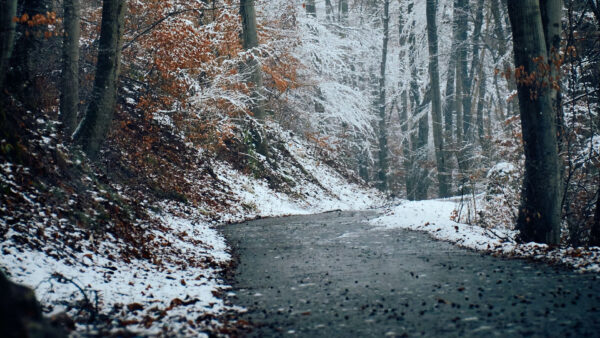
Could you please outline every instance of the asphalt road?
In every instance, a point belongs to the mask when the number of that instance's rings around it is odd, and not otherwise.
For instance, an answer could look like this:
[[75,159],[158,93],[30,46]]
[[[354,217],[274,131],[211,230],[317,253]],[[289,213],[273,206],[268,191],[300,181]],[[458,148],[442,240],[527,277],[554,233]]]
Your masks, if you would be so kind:
[[227,299],[234,304],[249,309],[239,318],[251,323],[254,328],[246,336],[269,337],[280,336],[326,337],[437,336],[444,337],[483,336],[600,337],[600,278],[593,274],[581,274],[543,264],[497,258],[458,248],[450,244],[432,240],[425,234],[402,230],[387,230],[371,226],[365,221],[376,216],[375,212],[334,212],[318,215],[268,219],[227,226],[223,230],[239,261],[231,281],[234,294]]

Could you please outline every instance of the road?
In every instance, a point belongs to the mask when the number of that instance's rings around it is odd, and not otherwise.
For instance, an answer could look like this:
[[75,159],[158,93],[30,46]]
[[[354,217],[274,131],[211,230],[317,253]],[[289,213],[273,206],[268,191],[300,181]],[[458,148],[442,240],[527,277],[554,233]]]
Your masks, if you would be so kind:
[[486,336],[592,337],[600,335],[600,278],[593,274],[582,274],[538,263],[498,258],[462,249],[447,243],[432,240],[425,234],[403,230],[391,230],[371,226],[366,220],[377,216],[376,212],[333,212],[324,214],[259,220],[225,227],[223,233],[234,249],[238,264],[231,280],[234,295],[230,295],[228,301],[249,310],[239,317],[255,326],[246,336],[267,337],[280,336],[325,337],[441,336],[445,337]]

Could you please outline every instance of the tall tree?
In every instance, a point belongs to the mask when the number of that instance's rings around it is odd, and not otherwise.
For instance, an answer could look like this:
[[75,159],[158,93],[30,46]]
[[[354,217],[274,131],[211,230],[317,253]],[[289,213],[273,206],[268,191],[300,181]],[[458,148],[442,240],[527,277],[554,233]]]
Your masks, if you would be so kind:
[[[259,62],[256,48],[259,46],[257,30],[256,16],[254,0],[240,0],[240,15],[242,19],[242,44],[244,49],[250,52],[244,66],[244,73],[248,74],[247,81],[253,85],[252,93],[253,103],[252,110],[254,117],[260,120],[265,119],[265,113],[262,90],[263,86],[263,79],[261,67]],[[268,154],[268,147],[266,139],[258,130],[253,130],[253,136],[257,151],[265,156]]]
[[0,4],[0,97],[4,89],[4,83],[9,66],[14,46],[15,30],[16,24],[13,19],[16,15],[17,11],[17,0],[3,0]]
[[390,1],[386,0],[384,2],[383,27],[383,39],[382,56],[380,69],[378,109],[379,113],[379,169],[378,174],[379,188],[382,192],[387,190],[388,153],[387,136],[386,105],[386,76],[385,78],[387,60],[389,33],[389,11]]
[[558,65],[553,62],[556,45],[560,44],[562,0],[521,0],[508,2],[508,10],[513,32],[515,66],[520,70],[517,75],[518,91],[525,156],[525,172],[522,202],[517,224],[521,240],[525,242],[533,241],[556,245],[560,243],[561,201],[561,193],[560,170],[557,139],[556,111],[557,105],[557,79],[552,76],[553,71],[548,72],[543,70],[556,69]]
[[101,28],[95,78],[90,102],[85,115],[73,137],[76,143],[80,145],[86,154],[92,159],[96,159],[100,148],[109,130],[116,107],[117,99],[118,79],[120,67],[121,48],[124,25],[124,16],[127,5],[127,0],[103,0]]
[[48,45],[44,35],[48,27],[46,24],[38,24],[34,22],[34,18],[47,18],[47,13],[51,12],[51,8],[52,2],[47,0],[22,0],[18,2],[18,16],[22,17],[28,17],[29,20],[18,25],[16,38],[18,39],[14,48],[11,61],[12,69],[5,80],[6,84],[10,83],[14,90],[13,92],[20,100],[24,104],[32,109],[39,109],[39,90],[42,88],[36,88],[36,83],[40,75],[38,71],[44,60],[44,56],[48,56],[47,51],[43,48]]
[[80,0],[64,0],[63,4],[64,10],[64,25],[62,79],[60,105],[60,119],[64,135],[70,139],[76,127],[79,102],[79,49],[80,27]]
[[432,104],[431,106],[436,163],[438,172],[439,194],[440,197],[446,197],[449,195],[448,178],[446,170],[444,142],[443,137],[442,114],[439,73],[438,48],[438,39],[436,18],[437,10],[436,0],[427,0],[426,7],[427,33],[428,37],[429,57],[429,74],[431,86],[431,92]]

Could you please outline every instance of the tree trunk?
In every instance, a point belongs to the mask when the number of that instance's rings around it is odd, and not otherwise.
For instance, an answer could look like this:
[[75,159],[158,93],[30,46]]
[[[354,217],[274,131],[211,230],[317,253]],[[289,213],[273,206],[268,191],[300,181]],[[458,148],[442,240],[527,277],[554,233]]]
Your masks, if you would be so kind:
[[[502,15],[503,11],[501,11],[500,6],[506,6],[499,0],[491,0],[491,10],[495,25],[494,31],[496,38],[499,55],[504,56],[507,51],[506,34],[503,25]],[[508,117],[512,116],[516,113],[518,105],[518,98],[513,98],[506,107],[506,114],[503,110],[501,115]],[[509,93],[513,93],[517,90],[516,83],[513,81],[508,80],[507,82]],[[508,60],[503,61],[503,70],[505,71],[511,68]],[[501,106],[505,106],[503,102]]]
[[[257,59],[258,55],[257,47],[259,46],[257,30],[256,12],[255,11],[254,0],[240,0],[240,13],[242,20],[242,44],[244,49],[251,52],[244,66],[244,73],[248,74],[247,81],[252,84],[253,88],[252,94],[253,104],[251,109],[254,116],[257,120],[264,120],[266,115],[264,107],[264,98],[262,93],[263,85],[263,79],[261,66]],[[252,132],[257,152],[268,157],[268,144],[265,135],[255,128]]]
[[312,15],[310,16],[316,17],[316,7],[315,0],[307,0],[306,3],[306,10],[307,14]]
[[468,0],[458,0],[459,17],[458,22],[459,52],[458,50],[459,57],[460,71],[457,75],[462,83],[462,90],[460,93],[460,97],[462,104],[462,111],[463,123],[461,127],[462,129],[463,141],[463,149],[471,140],[471,100],[469,78],[467,41],[468,37]]
[[333,13],[334,12],[332,2],[331,4],[331,0],[327,0],[325,1],[326,7],[326,18],[329,22],[332,19]]
[[429,74],[431,86],[431,93],[432,103],[431,107],[435,153],[438,174],[439,192],[439,197],[447,197],[449,193],[445,159],[445,152],[443,138],[443,134],[440,87],[439,74],[438,45],[436,15],[437,11],[436,0],[427,0],[426,7],[427,29],[429,53]]
[[[553,69],[553,64],[548,64],[550,47],[546,41],[553,43],[559,38],[562,1],[548,0],[541,3],[545,10],[541,10],[539,0],[521,0],[508,2],[508,9],[513,33],[515,64],[517,68],[522,67],[525,75],[537,72],[538,76],[532,81],[518,81],[518,89],[522,130],[525,152],[525,172],[522,203],[519,213],[517,227],[520,232],[520,240],[524,242],[532,241],[556,245],[560,242],[561,188],[559,159],[557,145],[556,106],[557,93],[553,87],[548,76],[540,77],[540,70],[548,66]],[[546,14],[546,19],[542,20],[542,12]],[[544,28],[543,21],[549,26]],[[541,57],[537,63],[535,59]]]
[[382,192],[387,190],[388,153],[387,138],[386,104],[386,76],[385,78],[389,35],[389,0],[385,0],[384,3],[383,28],[383,41],[381,65],[380,69],[378,109],[379,113],[379,167],[378,176],[379,188]]
[[8,71],[14,46],[15,32],[16,25],[13,19],[16,15],[17,9],[17,0],[3,0],[0,4],[0,98],[3,94],[4,90],[4,82],[6,78],[6,74]]
[[345,22],[348,16],[348,0],[338,0],[338,21],[343,22]]
[[[46,41],[43,37],[43,33],[46,27],[45,25],[38,25],[30,26],[24,23],[19,25],[16,29],[18,41],[14,47],[11,61],[13,68],[4,83],[13,87],[14,93],[22,103],[32,110],[38,110],[40,101],[39,88],[36,88],[36,80],[39,75],[37,71],[40,66],[40,59],[44,58],[43,48]],[[23,0],[18,2],[19,15],[27,14],[31,18],[37,15],[44,15],[51,11],[49,0]]]
[[90,102],[86,114],[77,129],[73,137],[76,143],[80,145],[86,154],[92,159],[97,159],[100,148],[107,135],[116,108],[122,37],[124,26],[124,16],[127,6],[127,0],[103,0],[101,29],[95,79]]
[[60,104],[60,120],[62,124],[62,130],[65,137],[70,139],[76,127],[79,102],[79,48],[80,26],[80,0],[64,0],[63,4],[64,8],[64,23],[63,52],[62,80]]

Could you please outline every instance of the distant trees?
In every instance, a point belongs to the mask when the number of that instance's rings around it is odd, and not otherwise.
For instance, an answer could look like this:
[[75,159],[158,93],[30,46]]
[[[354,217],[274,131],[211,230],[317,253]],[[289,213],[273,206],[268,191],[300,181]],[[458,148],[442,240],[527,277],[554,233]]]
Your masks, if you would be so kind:
[[513,42],[516,68],[515,73],[518,89],[525,154],[525,172],[523,194],[523,202],[519,212],[517,227],[522,241],[532,241],[556,245],[560,243],[561,213],[561,171],[559,163],[556,122],[558,114],[557,92],[560,87],[558,56],[560,45],[562,0],[550,0],[541,2],[537,0],[509,1],[508,8],[513,34]]

